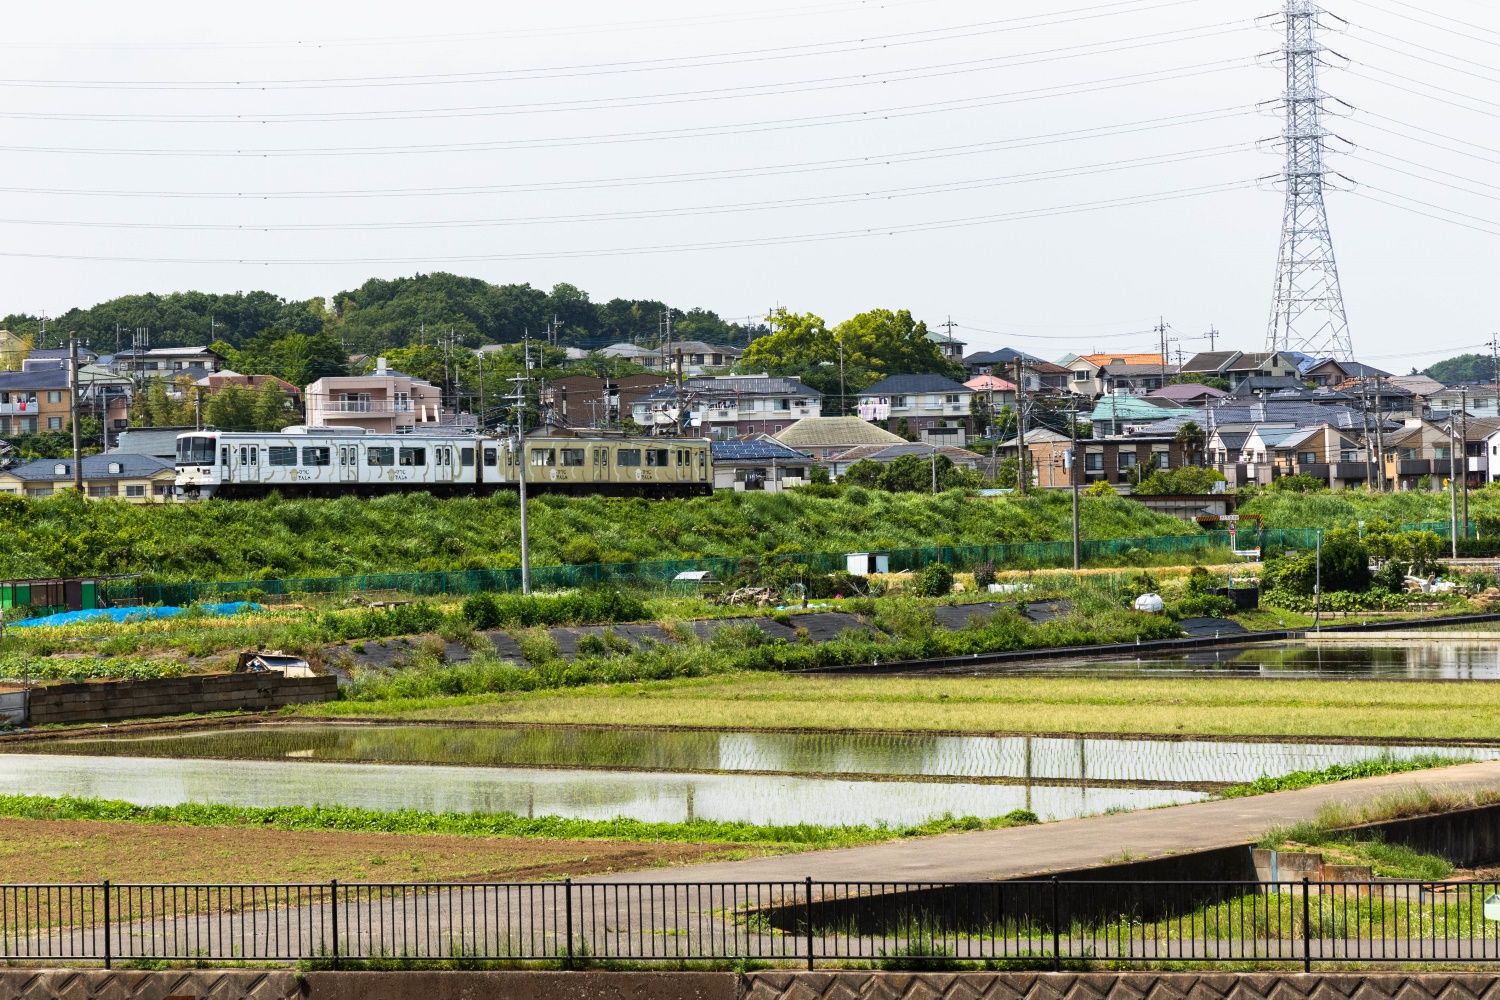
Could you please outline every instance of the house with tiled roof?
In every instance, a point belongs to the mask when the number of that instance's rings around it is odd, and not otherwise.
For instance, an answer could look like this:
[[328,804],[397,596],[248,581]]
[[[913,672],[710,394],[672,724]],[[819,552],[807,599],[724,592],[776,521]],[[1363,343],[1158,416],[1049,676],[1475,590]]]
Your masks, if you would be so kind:
[[789,447],[770,436],[762,435],[745,440],[731,441],[712,441],[711,446],[714,468],[714,485],[716,489],[732,489],[736,491],[755,491],[778,492],[786,488],[803,485],[809,478],[809,470],[815,464],[808,454]]
[[905,439],[857,416],[838,416],[834,417],[812,416],[798,421],[774,435],[775,439],[783,445],[804,453],[819,461],[823,461],[860,446],[886,446],[905,443]]
[[680,386],[674,383],[661,386],[637,398],[631,406],[631,418],[640,426],[650,429],[691,433],[719,440],[733,440],[761,434],[776,434],[800,420],[820,414],[823,394],[795,376],[752,375],[706,376],[685,379]]
[[959,447],[913,442],[902,442],[898,444],[863,446],[849,450],[828,460],[825,464],[835,478],[844,474],[852,466],[861,461],[873,461],[883,464],[888,464],[903,456],[914,456],[925,461],[930,460],[935,456],[946,457],[956,466],[968,469],[977,469],[986,459],[982,455]]
[[1298,357],[1285,352],[1212,351],[1199,353],[1182,365],[1181,374],[1222,379],[1233,389],[1247,379],[1258,377],[1296,377],[1298,373]]
[[902,428],[930,443],[960,447],[966,443],[970,427],[970,403],[974,396],[974,390],[945,376],[927,373],[890,375],[858,393],[858,413],[861,418],[880,424],[892,432]]
[[[82,480],[85,495],[93,499],[122,499],[136,503],[169,502],[176,498],[176,463],[145,455],[108,452],[100,455],[85,457],[82,464]],[[0,471],[0,492],[31,497],[47,496],[73,488],[73,460],[41,459]]]
[[1114,365],[1117,375],[1125,377],[1128,372],[1135,372],[1154,366],[1160,376],[1166,361],[1161,354],[1132,353],[1096,354],[1071,357],[1064,363],[1071,373],[1067,389],[1073,394],[1096,398],[1110,391],[1105,370]]

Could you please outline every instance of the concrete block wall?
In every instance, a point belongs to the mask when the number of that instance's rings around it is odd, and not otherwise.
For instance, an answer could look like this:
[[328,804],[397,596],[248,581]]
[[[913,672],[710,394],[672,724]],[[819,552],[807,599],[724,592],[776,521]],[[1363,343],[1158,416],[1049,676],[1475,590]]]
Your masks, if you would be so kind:
[[139,681],[112,681],[41,686],[29,692],[29,718],[33,725],[113,721],[154,716],[241,710],[270,710],[293,704],[327,701],[337,697],[337,681],[335,677],[288,678],[275,674],[240,673],[195,675]]

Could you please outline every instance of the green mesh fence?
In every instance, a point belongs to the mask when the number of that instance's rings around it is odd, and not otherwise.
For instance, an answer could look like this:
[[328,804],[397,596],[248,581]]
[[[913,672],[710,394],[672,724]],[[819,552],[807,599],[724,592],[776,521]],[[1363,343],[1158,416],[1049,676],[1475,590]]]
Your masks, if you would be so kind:
[[[180,605],[245,596],[317,595],[392,592],[420,596],[459,596],[482,592],[520,591],[522,585],[519,568],[412,573],[375,573],[349,576],[154,583],[134,579],[102,582],[103,599],[109,604],[155,604]],[[679,573],[708,570],[721,580],[766,566],[785,564],[805,566],[810,573],[830,573],[846,568],[845,553],[814,552],[743,557],[702,557],[697,559],[540,566],[532,568],[532,587],[544,591],[613,585],[667,587]],[[913,571],[934,563],[967,568],[990,561],[1000,570],[1067,567],[1073,563],[1071,540],[886,550],[891,572]],[[1080,553],[1085,564],[1120,562],[1128,566],[1132,558],[1168,556],[1195,557],[1230,545],[1228,532],[1209,532],[1188,535],[1082,541]],[[1239,548],[1310,549],[1316,545],[1318,529],[1275,528],[1239,532],[1235,543]],[[1431,531],[1446,538],[1451,534],[1447,521],[1401,525],[1402,531]]]

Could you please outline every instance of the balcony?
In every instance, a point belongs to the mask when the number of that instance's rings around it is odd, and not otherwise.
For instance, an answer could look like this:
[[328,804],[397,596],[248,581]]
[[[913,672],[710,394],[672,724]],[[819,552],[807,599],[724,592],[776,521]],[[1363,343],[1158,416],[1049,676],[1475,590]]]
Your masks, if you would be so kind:
[[380,400],[334,400],[315,408],[326,415],[348,414],[353,415],[389,415],[414,412],[410,402],[392,402]]
[[1426,459],[1401,459],[1397,463],[1397,476],[1419,476],[1432,474],[1434,462]]
[[38,415],[40,408],[35,400],[31,400],[25,403],[0,403],[0,416],[18,415],[23,416],[34,416]]
[[1305,475],[1327,482],[1329,478],[1331,468],[1330,464],[1318,463],[1299,465],[1296,469],[1296,474]]
[[1333,480],[1343,481],[1364,481],[1368,479],[1371,473],[1371,467],[1362,462],[1340,462],[1331,466]]

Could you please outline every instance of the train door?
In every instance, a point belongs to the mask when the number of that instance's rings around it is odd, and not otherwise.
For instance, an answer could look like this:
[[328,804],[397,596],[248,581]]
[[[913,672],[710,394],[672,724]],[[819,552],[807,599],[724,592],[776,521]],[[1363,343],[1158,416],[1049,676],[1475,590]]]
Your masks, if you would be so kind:
[[359,472],[358,468],[359,450],[357,445],[339,446],[339,474],[341,482],[353,483],[358,481]]
[[690,479],[692,471],[692,451],[687,448],[677,448],[676,453],[675,473],[677,481],[686,481]]
[[708,446],[701,446],[696,449],[696,461],[698,472],[698,482],[703,483],[708,482],[709,476],[709,454],[710,450]]
[[257,483],[261,481],[261,466],[258,446],[253,444],[238,444],[232,452],[235,466],[234,481],[244,483]]
[[593,478],[595,482],[607,482],[609,475],[609,450],[604,447],[595,447],[591,449],[592,455]]

